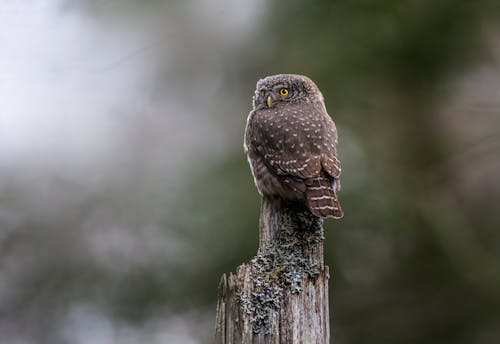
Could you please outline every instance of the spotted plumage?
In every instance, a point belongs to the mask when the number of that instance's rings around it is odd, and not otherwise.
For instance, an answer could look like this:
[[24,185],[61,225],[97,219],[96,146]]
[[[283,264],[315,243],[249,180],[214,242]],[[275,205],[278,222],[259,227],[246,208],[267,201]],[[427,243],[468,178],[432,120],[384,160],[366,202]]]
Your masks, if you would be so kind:
[[256,185],[261,194],[280,197],[286,200],[304,202],[315,216],[341,218],[343,213],[337,197],[337,192],[340,188],[341,165],[337,155],[337,130],[325,107],[322,94],[312,80],[304,76],[284,74],[267,77],[258,81],[253,102],[253,108],[248,117],[245,135],[244,146]]

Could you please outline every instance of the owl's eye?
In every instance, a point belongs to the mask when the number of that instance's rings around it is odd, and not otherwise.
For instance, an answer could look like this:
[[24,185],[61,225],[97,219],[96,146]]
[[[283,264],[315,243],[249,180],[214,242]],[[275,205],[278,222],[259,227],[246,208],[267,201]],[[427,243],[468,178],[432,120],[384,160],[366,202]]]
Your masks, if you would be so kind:
[[260,96],[263,97],[264,97],[265,93],[265,90],[261,90],[260,92]]
[[289,92],[287,88],[281,88],[279,92],[281,96],[285,96],[284,97],[288,96]]

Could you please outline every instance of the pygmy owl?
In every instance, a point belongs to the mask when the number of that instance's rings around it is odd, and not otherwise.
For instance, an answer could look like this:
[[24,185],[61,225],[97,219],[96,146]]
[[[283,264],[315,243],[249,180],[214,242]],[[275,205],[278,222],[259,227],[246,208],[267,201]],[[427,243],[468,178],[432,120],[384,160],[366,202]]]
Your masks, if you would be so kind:
[[278,196],[285,200],[303,202],[315,216],[341,218],[343,213],[337,197],[337,192],[340,188],[341,165],[337,155],[338,136],[335,124],[327,112],[322,94],[314,82],[307,77],[299,75],[281,74],[267,77],[258,81],[253,99],[253,108],[248,117],[245,134],[244,147],[256,185],[261,195]]

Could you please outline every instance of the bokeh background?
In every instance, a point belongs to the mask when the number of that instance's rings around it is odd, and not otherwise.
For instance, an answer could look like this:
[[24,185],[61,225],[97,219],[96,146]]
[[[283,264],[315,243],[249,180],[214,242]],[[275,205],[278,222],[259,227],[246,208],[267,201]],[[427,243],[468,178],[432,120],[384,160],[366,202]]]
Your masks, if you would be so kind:
[[333,273],[331,283],[332,332],[335,343],[498,343],[500,330],[500,2],[496,1],[420,1],[194,0],[180,1],[128,0],[0,0],[0,343],[209,343],[213,333],[217,284],[221,274],[250,259],[256,251],[259,199],[242,151],[243,131],[256,80],[271,73],[304,73],[317,82],[340,132],[340,155],[343,163],[342,200],[346,216],[341,221],[326,221],[326,261]]

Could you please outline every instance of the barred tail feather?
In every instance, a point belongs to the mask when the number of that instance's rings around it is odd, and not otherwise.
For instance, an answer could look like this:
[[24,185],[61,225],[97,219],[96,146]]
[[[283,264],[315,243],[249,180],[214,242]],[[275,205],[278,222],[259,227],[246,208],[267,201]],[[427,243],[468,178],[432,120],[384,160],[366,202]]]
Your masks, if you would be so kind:
[[306,195],[308,208],[316,217],[324,217],[343,218],[343,212],[337,197],[334,187],[334,183],[331,179],[323,177],[318,177],[313,180],[307,188]]

